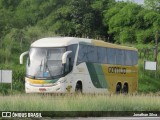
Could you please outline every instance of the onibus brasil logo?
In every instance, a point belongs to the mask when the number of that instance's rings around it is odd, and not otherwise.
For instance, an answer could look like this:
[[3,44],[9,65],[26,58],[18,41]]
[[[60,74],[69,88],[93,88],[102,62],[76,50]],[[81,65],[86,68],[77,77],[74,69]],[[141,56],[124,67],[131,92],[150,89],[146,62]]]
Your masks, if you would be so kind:
[[5,117],[10,118],[12,117],[13,118],[38,118],[42,117],[41,113],[25,112],[2,112],[2,118],[7,118]]

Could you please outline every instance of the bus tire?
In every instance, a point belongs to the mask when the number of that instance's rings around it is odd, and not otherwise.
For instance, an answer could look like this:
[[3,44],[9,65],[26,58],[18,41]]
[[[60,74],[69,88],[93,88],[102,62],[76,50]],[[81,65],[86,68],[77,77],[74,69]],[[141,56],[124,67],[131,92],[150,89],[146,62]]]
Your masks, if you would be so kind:
[[125,83],[123,86],[123,92],[124,94],[128,94],[128,83]]
[[82,83],[83,82],[79,81],[76,83],[75,92],[76,93],[82,93]]
[[119,83],[117,83],[116,88],[116,94],[120,94],[121,93],[121,89],[122,85],[119,81]]

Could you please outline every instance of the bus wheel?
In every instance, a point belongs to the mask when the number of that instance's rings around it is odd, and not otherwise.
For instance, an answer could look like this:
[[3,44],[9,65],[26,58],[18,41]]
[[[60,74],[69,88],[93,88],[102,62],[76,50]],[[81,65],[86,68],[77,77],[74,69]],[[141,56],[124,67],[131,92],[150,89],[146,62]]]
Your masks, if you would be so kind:
[[119,81],[119,83],[117,83],[116,88],[116,93],[119,94],[121,93],[121,89],[122,85]]
[[125,83],[123,86],[123,93],[126,94],[128,93],[128,83]]
[[82,82],[80,81],[78,81],[75,88],[75,92],[78,93],[82,93]]

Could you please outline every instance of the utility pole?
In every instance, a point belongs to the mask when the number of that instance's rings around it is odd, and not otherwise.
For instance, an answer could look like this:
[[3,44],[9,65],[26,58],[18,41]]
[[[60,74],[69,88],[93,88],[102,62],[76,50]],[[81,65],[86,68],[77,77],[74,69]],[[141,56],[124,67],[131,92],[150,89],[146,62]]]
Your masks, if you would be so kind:
[[155,47],[154,58],[155,62],[157,62],[158,50],[158,43],[159,33],[157,29],[155,37]]
[[157,56],[158,58],[158,43],[159,33],[157,29],[155,37],[155,49],[154,53],[155,51],[154,55],[154,59],[156,63],[156,67],[155,78],[157,77],[157,73],[158,63]]

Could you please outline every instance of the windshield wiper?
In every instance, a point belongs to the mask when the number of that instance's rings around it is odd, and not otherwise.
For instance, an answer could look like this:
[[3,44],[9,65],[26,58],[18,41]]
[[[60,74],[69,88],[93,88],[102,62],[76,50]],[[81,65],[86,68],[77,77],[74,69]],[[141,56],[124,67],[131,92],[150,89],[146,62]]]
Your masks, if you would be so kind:
[[28,75],[26,74],[27,77],[33,79],[35,79],[35,76]]
[[[53,78],[53,75],[52,77],[51,72],[47,64],[47,61],[46,63],[46,70],[44,71],[48,72],[49,72],[51,78]],[[47,71],[47,70],[48,70],[49,71]]]
[[41,72],[42,65],[42,61],[44,60],[41,60],[40,66],[40,70]]
[[48,49],[47,52],[45,65],[45,69],[46,68],[45,72],[47,72],[47,69],[49,73],[51,78],[53,79],[54,77],[52,75],[50,70],[48,66]]

